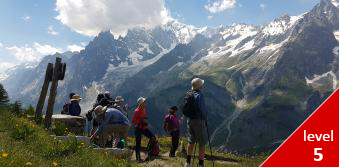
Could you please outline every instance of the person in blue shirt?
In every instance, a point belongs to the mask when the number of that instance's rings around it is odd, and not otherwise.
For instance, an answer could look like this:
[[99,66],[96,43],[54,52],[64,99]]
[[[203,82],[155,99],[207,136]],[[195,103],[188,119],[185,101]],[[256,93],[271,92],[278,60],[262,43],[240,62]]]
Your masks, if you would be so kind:
[[73,95],[71,101],[71,103],[69,105],[69,115],[75,116],[79,116],[81,113],[81,108],[79,104],[81,99],[79,95]]
[[187,157],[185,167],[191,167],[191,160],[195,144],[199,144],[199,166],[204,166],[205,145],[207,144],[208,140],[206,121],[207,121],[207,112],[203,93],[201,92],[201,88],[202,90],[205,81],[199,78],[194,78],[191,82],[193,93],[194,91],[193,97],[194,95],[194,104],[195,114],[194,118],[188,118],[187,124],[188,134],[188,140]]
[[103,147],[105,146],[109,136],[113,135],[114,139],[114,143],[113,146],[114,148],[121,138],[127,141],[128,131],[130,124],[130,123],[127,117],[120,111],[114,108],[109,108],[98,105],[94,110],[95,115],[96,119],[99,124],[98,128],[97,129],[91,137],[91,141],[92,140],[98,135],[99,135],[99,144],[102,148]]

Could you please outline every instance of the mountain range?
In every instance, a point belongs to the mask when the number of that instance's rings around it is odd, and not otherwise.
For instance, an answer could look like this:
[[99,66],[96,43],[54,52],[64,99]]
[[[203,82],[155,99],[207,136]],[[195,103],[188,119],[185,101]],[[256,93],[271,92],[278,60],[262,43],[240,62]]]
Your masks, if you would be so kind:
[[190,80],[195,77],[202,77],[205,81],[204,93],[208,110],[208,122],[212,145],[222,151],[234,151],[247,153],[271,151],[281,144],[338,86],[339,66],[339,3],[335,0],[323,0],[310,11],[298,16],[291,16],[285,15],[265,25],[260,26],[244,24],[235,24],[227,26],[197,28],[174,20],[151,29],[141,28],[130,29],[125,37],[115,37],[108,31],[99,33],[84,49],[76,53],[65,53],[46,56],[39,64],[34,66],[23,65],[17,66],[0,75],[1,80],[12,99],[19,99],[25,104],[36,104],[40,92],[47,63],[54,62],[56,56],[61,57],[67,64],[65,80],[59,83],[57,100],[55,108],[58,113],[67,99],[69,91],[79,93],[83,98],[81,105],[84,112],[90,109],[95,100],[98,93],[108,90],[113,96],[122,95],[131,106],[131,110],[135,108],[136,99],[140,96],[148,97],[148,106],[151,129],[158,134],[165,134],[162,130],[162,120],[169,106],[174,105],[181,106],[186,91],[190,89]]

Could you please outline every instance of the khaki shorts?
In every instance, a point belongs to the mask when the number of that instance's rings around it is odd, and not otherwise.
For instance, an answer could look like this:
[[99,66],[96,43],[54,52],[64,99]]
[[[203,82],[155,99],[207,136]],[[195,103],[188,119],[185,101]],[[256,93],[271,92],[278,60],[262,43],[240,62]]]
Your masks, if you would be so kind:
[[114,137],[115,138],[121,138],[125,139],[126,142],[127,140],[129,126],[128,125],[118,124],[107,124],[103,129],[103,131],[101,135],[100,136],[99,142],[100,146],[104,147],[106,143],[110,136]]
[[188,141],[190,144],[194,144],[197,143],[201,146],[203,146],[207,144],[208,140],[206,125],[204,120],[192,119],[194,120],[189,120],[187,121],[188,137]]

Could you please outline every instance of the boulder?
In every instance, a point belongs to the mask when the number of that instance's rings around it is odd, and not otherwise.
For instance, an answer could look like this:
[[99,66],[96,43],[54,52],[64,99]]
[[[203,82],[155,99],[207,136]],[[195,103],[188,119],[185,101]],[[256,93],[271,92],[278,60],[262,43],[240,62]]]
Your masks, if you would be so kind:
[[[90,138],[86,136],[75,136],[77,141],[80,142],[82,142],[88,145],[90,145]],[[59,136],[51,135],[51,137],[54,137],[59,140],[65,141],[69,140],[70,136]]]
[[95,148],[93,149],[98,151],[105,152],[106,152],[116,156],[126,156],[130,157],[133,153],[133,150],[126,149],[112,148]]
[[60,114],[56,114],[52,116],[52,122],[56,123],[61,123],[65,124],[69,131],[77,135],[83,135],[85,126],[86,124],[86,119],[83,117],[79,116],[75,116]]

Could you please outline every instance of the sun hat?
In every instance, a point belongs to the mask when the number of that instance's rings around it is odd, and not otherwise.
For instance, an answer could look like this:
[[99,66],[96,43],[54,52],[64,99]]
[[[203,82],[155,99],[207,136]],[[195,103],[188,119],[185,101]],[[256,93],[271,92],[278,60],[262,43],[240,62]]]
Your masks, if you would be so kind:
[[78,95],[76,94],[72,96],[71,101],[80,101],[82,98]]
[[138,106],[146,101],[146,98],[142,97],[139,97],[137,101],[137,104]]
[[95,115],[97,116],[101,115],[106,111],[107,107],[106,106],[104,107],[100,105],[98,105],[94,110]]
[[199,78],[195,78],[191,81],[192,89],[195,90],[201,89],[204,84],[204,80],[203,80]]
[[124,102],[124,100],[122,96],[117,96],[115,99],[116,102]]

